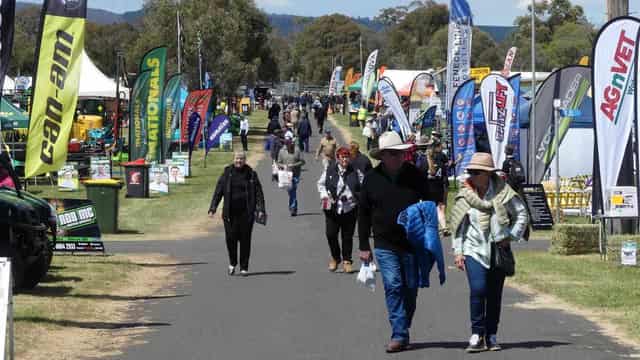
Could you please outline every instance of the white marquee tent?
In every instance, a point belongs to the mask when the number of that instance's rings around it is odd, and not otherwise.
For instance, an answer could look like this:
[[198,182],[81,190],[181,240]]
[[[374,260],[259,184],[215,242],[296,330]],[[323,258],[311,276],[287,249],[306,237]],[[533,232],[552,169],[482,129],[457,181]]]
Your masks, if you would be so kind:
[[[79,93],[79,98],[98,97],[116,98],[116,82],[107,76],[99,70],[88,56],[83,49],[82,55],[81,70],[80,76]],[[119,89],[121,93],[120,96],[123,99],[129,99],[129,89],[121,83]]]

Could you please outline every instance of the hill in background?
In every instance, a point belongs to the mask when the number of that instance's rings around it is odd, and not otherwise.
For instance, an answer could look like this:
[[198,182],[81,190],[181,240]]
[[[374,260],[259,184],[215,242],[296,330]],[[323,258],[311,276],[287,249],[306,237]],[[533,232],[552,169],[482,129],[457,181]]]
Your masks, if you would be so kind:
[[[276,32],[282,36],[289,37],[302,31],[305,25],[313,21],[314,17],[304,17],[292,15],[280,14],[268,14],[269,21]],[[133,24],[139,24],[143,14],[143,10],[132,11],[119,14],[106,10],[89,8],[88,11],[88,20],[95,23],[102,24],[108,24],[126,22]],[[517,28],[510,26],[476,26],[481,30],[488,33],[496,42],[500,43],[512,32]],[[376,32],[384,30],[384,25],[369,18],[353,18],[354,21]],[[17,12],[29,6],[40,7],[31,3],[17,2],[16,6]]]

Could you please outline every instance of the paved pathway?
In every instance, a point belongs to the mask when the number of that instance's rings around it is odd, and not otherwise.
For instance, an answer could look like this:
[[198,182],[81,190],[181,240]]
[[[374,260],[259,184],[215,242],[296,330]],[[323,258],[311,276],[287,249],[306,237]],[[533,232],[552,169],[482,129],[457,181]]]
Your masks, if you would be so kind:
[[481,359],[617,359],[631,352],[599,334],[591,323],[581,318],[558,311],[546,310],[523,310],[512,305],[528,301],[527,297],[510,289],[505,289],[500,338],[505,348],[503,352],[468,355],[463,352],[468,336],[468,294],[466,280],[462,273],[449,269],[446,286],[421,290],[412,334],[415,350],[391,356],[384,353],[383,348],[390,333],[379,276],[377,292],[372,293],[356,285],[355,275],[332,274],[327,271],[328,249],[324,234],[324,219],[320,212],[315,184],[320,174],[320,165],[309,155],[300,186],[300,215],[294,219],[288,215],[286,194],[268,181],[271,167],[265,161],[256,168],[263,181],[269,216],[269,227],[255,226],[249,278],[226,276],[227,258],[222,231],[206,239],[178,242],[108,243],[108,250],[114,252],[163,252],[177,257],[190,283],[179,285],[177,292],[188,296],[148,301],[144,304],[150,321],[171,324],[156,328],[145,336],[148,343],[127,348],[125,355],[115,358],[143,360],[172,359],[276,360],[289,359],[461,359],[471,357]]

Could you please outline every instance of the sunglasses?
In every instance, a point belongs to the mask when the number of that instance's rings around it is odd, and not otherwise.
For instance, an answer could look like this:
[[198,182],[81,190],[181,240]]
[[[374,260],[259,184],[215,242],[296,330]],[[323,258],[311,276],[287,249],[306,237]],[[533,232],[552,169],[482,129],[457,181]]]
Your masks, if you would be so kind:
[[404,151],[400,150],[384,150],[385,152],[391,156],[396,157],[404,156]]
[[479,175],[487,173],[485,172],[487,171],[477,170],[467,170],[467,174],[469,174],[471,176],[475,176]]

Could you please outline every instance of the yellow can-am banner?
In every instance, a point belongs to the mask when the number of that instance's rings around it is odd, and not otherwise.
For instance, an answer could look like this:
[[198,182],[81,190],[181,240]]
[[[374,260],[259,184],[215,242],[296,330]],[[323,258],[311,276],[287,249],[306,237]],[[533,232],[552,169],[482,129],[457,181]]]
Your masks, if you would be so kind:
[[60,2],[46,0],[43,9],[44,14],[39,52],[37,58],[37,67],[27,146],[26,167],[26,177],[31,177],[48,172],[56,171],[66,162],[68,139],[77,103],[82,51],[84,42],[86,10],[86,0]]

